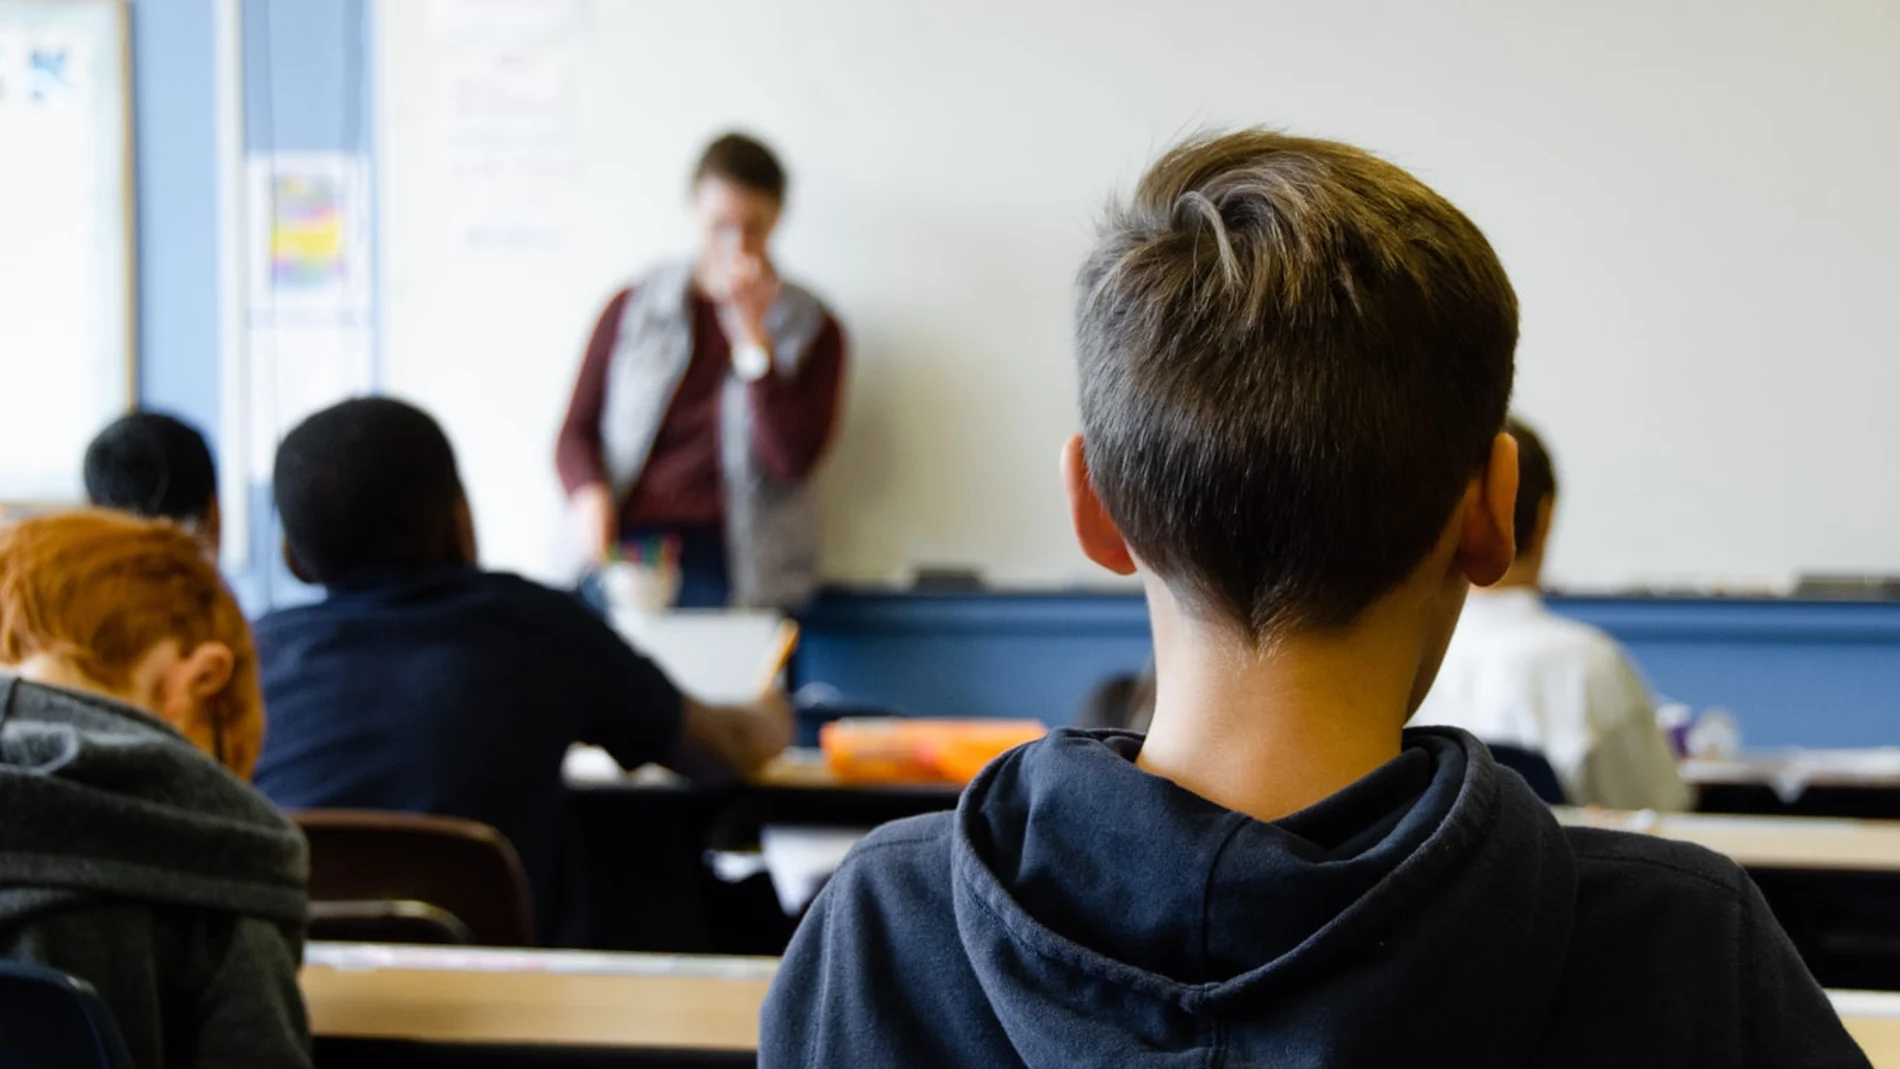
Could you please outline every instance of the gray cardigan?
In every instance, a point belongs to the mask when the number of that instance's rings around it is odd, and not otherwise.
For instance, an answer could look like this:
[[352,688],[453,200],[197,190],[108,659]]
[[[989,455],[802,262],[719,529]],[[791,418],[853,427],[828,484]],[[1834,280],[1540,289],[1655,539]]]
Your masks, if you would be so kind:
[[106,999],[140,1069],[243,1069],[311,1065],[308,1026],[296,979],[307,907],[307,861],[303,837],[270,803],[161,721],[113,701],[0,676],[0,955],[53,966],[93,983]]
[[[720,400],[720,463],[725,495],[728,566],[734,602],[739,606],[794,608],[809,598],[818,585],[818,519],[814,492],[804,480],[780,480],[764,470],[754,457],[745,385],[737,376],[728,376]],[[608,373],[600,425],[603,461],[616,498],[623,499],[642,471],[674,393],[692,357],[691,263],[665,263],[637,282],[623,313]],[[796,376],[826,320],[825,308],[814,295],[788,281],[765,321],[773,340],[773,375]]]

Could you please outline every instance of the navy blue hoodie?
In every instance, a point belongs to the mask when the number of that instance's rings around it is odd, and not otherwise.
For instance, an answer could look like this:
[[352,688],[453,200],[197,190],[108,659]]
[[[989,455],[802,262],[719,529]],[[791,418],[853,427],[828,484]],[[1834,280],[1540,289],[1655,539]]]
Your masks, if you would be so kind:
[[1293,1067],[1412,1066],[1867,1066],[1748,878],[1728,859],[1685,843],[1563,826],[1472,737],[1452,730],[1410,730],[1402,756],[1316,806],[1269,825],[1223,808],[1135,767],[1139,736],[1062,729],[991,764],[966,791],[957,811],[888,824],[859,844],[821,895],[789,948],[762,1015],[761,1066]]

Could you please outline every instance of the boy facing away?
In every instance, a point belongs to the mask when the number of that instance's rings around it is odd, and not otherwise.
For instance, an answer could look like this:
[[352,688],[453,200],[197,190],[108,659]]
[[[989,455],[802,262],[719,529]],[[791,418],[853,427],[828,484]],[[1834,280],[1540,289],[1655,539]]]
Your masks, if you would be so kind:
[[1517,453],[1504,429],[1517,331],[1516,298],[1492,249],[1469,219],[1402,170],[1345,145],[1252,131],[1190,141],[1163,156],[1106,224],[1079,277],[1077,327],[1083,432],[1066,446],[1061,466],[1080,546],[1099,565],[1144,579],[1156,645],[1157,691],[1149,734],[1061,730],[998,759],[967,788],[957,811],[890,824],[864,840],[818,899],[787,953],[762,1017],[761,1065],[1597,1066],[1614,1065],[1867,1065],[1750,882],[1731,861],[1683,843],[1560,827],[1519,778],[1500,771],[1477,740],[1457,730],[1403,730],[1430,685],[1470,585],[1496,582],[1512,564]]
[[[268,801],[244,783],[258,756],[264,725],[252,638],[244,616],[196,537],[171,522],[151,522],[102,510],[38,516],[0,530],[0,957],[45,964],[83,978],[100,990],[139,1069],[244,1069],[311,1065],[309,1029],[297,981],[308,906],[305,839]],[[0,1034],[0,1065],[17,1065],[16,1052]]]
[[84,458],[84,482],[91,505],[144,517],[171,520],[198,539],[215,561],[221,544],[221,514],[217,494],[217,469],[207,441],[197,429],[173,416],[151,411],[134,411],[110,423],[91,441]]
[[585,942],[585,902],[562,894],[563,756],[577,741],[602,745],[625,767],[676,760],[687,747],[734,771],[750,772],[788,745],[792,730],[791,707],[777,691],[745,706],[710,706],[681,693],[663,672],[572,597],[511,574],[479,569],[474,525],[452,446],[432,416],[390,398],[357,398],[313,414],[284,437],[275,460],[274,495],[284,527],[286,563],[300,579],[326,588],[322,601],[270,613],[255,628],[270,730],[255,772],[258,789],[284,808],[368,808],[465,817],[492,825],[515,845],[532,886],[543,941]]

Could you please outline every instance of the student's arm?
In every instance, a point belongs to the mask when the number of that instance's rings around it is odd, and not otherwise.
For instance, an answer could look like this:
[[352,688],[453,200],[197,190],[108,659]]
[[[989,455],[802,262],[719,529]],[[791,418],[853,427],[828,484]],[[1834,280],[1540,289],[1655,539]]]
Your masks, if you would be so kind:
[[734,706],[706,705],[688,697],[683,699],[682,739],[713,755],[727,767],[744,775],[754,772],[789,746],[793,733],[793,711],[783,692],[773,691],[752,703]]
[[845,342],[841,326],[829,314],[795,376],[781,376],[775,369],[749,386],[754,455],[769,474],[781,480],[802,480],[809,475],[832,437],[839,405],[845,358]]
[[1841,1023],[1839,1016],[1751,880],[1744,878],[1739,941],[1741,1026],[1750,1065],[1762,1068],[1800,1066],[1810,1069],[1870,1069],[1869,1059]]
[[1603,652],[1589,682],[1590,715],[1593,723],[1592,741],[1579,775],[1583,796],[1576,801],[1619,809],[1677,811],[1687,810],[1693,802],[1693,792],[1680,775],[1674,753],[1655,716],[1653,703],[1644,683],[1619,650],[1610,647]]
[[309,1025],[297,980],[299,952],[294,941],[275,925],[253,918],[241,918],[232,926],[230,939],[202,994],[194,1055],[182,1063],[197,1069],[251,1069],[258,1066],[309,1067],[312,1063]]
[[792,735],[792,710],[782,694],[772,693],[751,704],[730,706],[705,704],[682,693],[656,664],[633,649],[608,626],[574,604],[577,626],[585,630],[576,648],[593,683],[582,741],[604,747],[624,769],[673,759],[682,742],[709,754],[731,770],[748,774],[788,746]]
[[608,481],[601,454],[600,424],[608,373],[621,319],[633,291],[627,290],[616,295],[603,311],[591,336],[557,442],[556,465],[565,492],[571,495],[588,486],[606,486]]

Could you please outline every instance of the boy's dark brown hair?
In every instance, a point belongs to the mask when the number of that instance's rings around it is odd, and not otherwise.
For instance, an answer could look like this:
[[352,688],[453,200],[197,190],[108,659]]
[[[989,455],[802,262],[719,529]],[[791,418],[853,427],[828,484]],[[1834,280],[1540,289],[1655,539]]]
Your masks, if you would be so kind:
[[278,446],[273,473],[274,498],[282,522],[287,551],[305,581],[328,585],[371,572],[427,568],[460,562],[457,509],[466,500],[453,449],[438,423],[422,409],[388,397],[366,397],[347,400],[314,414],[292,429]]
[[1552,460],[1540,437],[1525,423],[1513,416],[1508,420],[1507,429],[1518,444],[1519,481],[1514,511],[1515,547],[1520,555],[1540,548],[1534,544],[1539,510],[1544,500],[1556,497],[1557,481]]
[[1516,298],[1497,257],[1475,224],[1407,172],[1351,146],[1257,130],[1193,138],[1161,156],[1126,203],[1112,207],[1078,279],[1077,340],[1084,444],[1092,485],[1136,556],[1167,582],[1189,611],[1230,619],[1258,637],[1290,628],[1342,628],[1409,574],[1430,550],[1505,422],[1517,332]]
[[770,148],[760,141],[747,135],[735,132],[726,134],[712,141],[703,152],[694,170],[692,184],[695,188],[707,177],[719,177],[783,203],[788,180],[784,169]]

